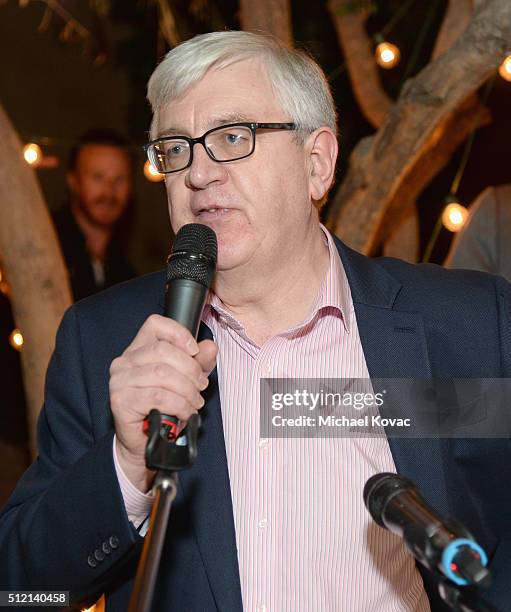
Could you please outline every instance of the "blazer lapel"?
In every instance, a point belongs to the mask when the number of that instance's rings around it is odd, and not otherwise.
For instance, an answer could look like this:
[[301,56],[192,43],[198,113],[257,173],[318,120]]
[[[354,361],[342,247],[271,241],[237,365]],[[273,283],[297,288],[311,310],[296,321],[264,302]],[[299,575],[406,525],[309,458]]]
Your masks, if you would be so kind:
[[[180,475],[180,484],[185,495],[193,490],[193,503],[190,508],[191,518],[197,543],[218,609],[236,612],[242,610],[242,601],[231,494],[220,405],[217,373],[216,369],[211,373],[206,398],[206,404],[200,412],[202,421],[198,446],[198,457],[192,469],[183,471]],[[198,339],[212,338],[211,330],[201,323]]]
[[[388,273],[377,261],[365,257],[349,249],[336,239],[336,244],[349,281],[360,338],[371,379],[390,378],[431,378],[432,374],[422,316],[420,313],[401,310],[395,305],[401,289],[401,283]],[[443,448],[442,441],[438,439],[421,439],[389,438],[389,445],[398,473],[408,477],[416,483],[430,503],[440,511],[447,511],[447,494],[442,462]],[[381,414],[385,417],[385,403],[381,408]],[[413,405],[409,407],[411,415],[414,409]]]

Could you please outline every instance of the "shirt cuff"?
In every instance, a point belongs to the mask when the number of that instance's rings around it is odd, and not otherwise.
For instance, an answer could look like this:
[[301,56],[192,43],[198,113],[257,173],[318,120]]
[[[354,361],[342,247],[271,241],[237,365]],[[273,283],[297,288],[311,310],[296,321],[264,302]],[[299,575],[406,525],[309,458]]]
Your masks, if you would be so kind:
[[[113,456],[115,469],[129,521],[138,529],[142,527],[147,518],[150,513],[152,506],[154,502],[154,498],[151,493],[144,494],[133,485],[122,469],[118,460],[116,449],[116,436],[114,433],[113,442]],[[147,527],[145,526],[144,531],[147,531]],[[140,531],[141,535],[146,535]]]

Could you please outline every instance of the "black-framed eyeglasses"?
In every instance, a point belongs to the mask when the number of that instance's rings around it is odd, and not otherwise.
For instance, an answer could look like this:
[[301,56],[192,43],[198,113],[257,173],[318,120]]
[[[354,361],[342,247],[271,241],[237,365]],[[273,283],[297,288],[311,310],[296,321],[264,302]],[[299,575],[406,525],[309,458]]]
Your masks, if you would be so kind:
[[190,166],[193,161],[193,150],[195,144],[200,143],[204,148],[211,159],[220,163],[233,161],[245,158],[251,155],[255,149],[256,131],[260,129],[289,130],[298,129],[294,123],[246,123],[242,122],[224,125],[212,129],[206,132],[201,137],[193,138],[185,136],[170,136],[157,139],[144,146],[149,160],[155,169],[160,173],[166,174],[180,171]]

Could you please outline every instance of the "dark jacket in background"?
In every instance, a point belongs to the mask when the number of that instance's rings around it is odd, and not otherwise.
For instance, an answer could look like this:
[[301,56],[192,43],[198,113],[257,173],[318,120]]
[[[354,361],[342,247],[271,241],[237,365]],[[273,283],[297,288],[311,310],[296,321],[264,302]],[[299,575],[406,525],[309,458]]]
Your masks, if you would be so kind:
[[105,282],[101,285],[96,284],[92,265],[86,247],[86,240],[75,220],[68,205],[54,213],[53,219],[69,273],[69,278],[73,295],[76,301],[118,283],[134,277],[136,273],[133,267],[123,254],[118,239],[114,236],[108,247],[106,258],[104,262]]

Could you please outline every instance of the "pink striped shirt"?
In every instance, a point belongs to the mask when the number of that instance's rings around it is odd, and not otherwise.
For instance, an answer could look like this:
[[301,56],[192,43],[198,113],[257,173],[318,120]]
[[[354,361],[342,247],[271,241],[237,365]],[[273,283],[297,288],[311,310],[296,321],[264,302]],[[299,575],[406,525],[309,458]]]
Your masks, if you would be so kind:
[[[226,451],[231,488],[244,610],[264,612],[334,611],[351,612],[425,612],[430,610],[420,575],[400,538],[374,525],[364,506],[362,493],[364,484],[373,473],[396,470],[386,438],[282,438],[262,439],[259,435],[259,382],[261,378],[369,378],[356,321],[348,281],[332,238],[323,227],[330,254],[330,265],[323,284],[308,316],[301,324],[271,338],[260,347],[250,340],[243,327],[227,310],[214,293],[204,310],[203,320],[210,328],[219,347],[217,363]],[[116,461],[116,466],[130,520],[137,524],[149,510],[152,497],[140,493],[125,477]]]

